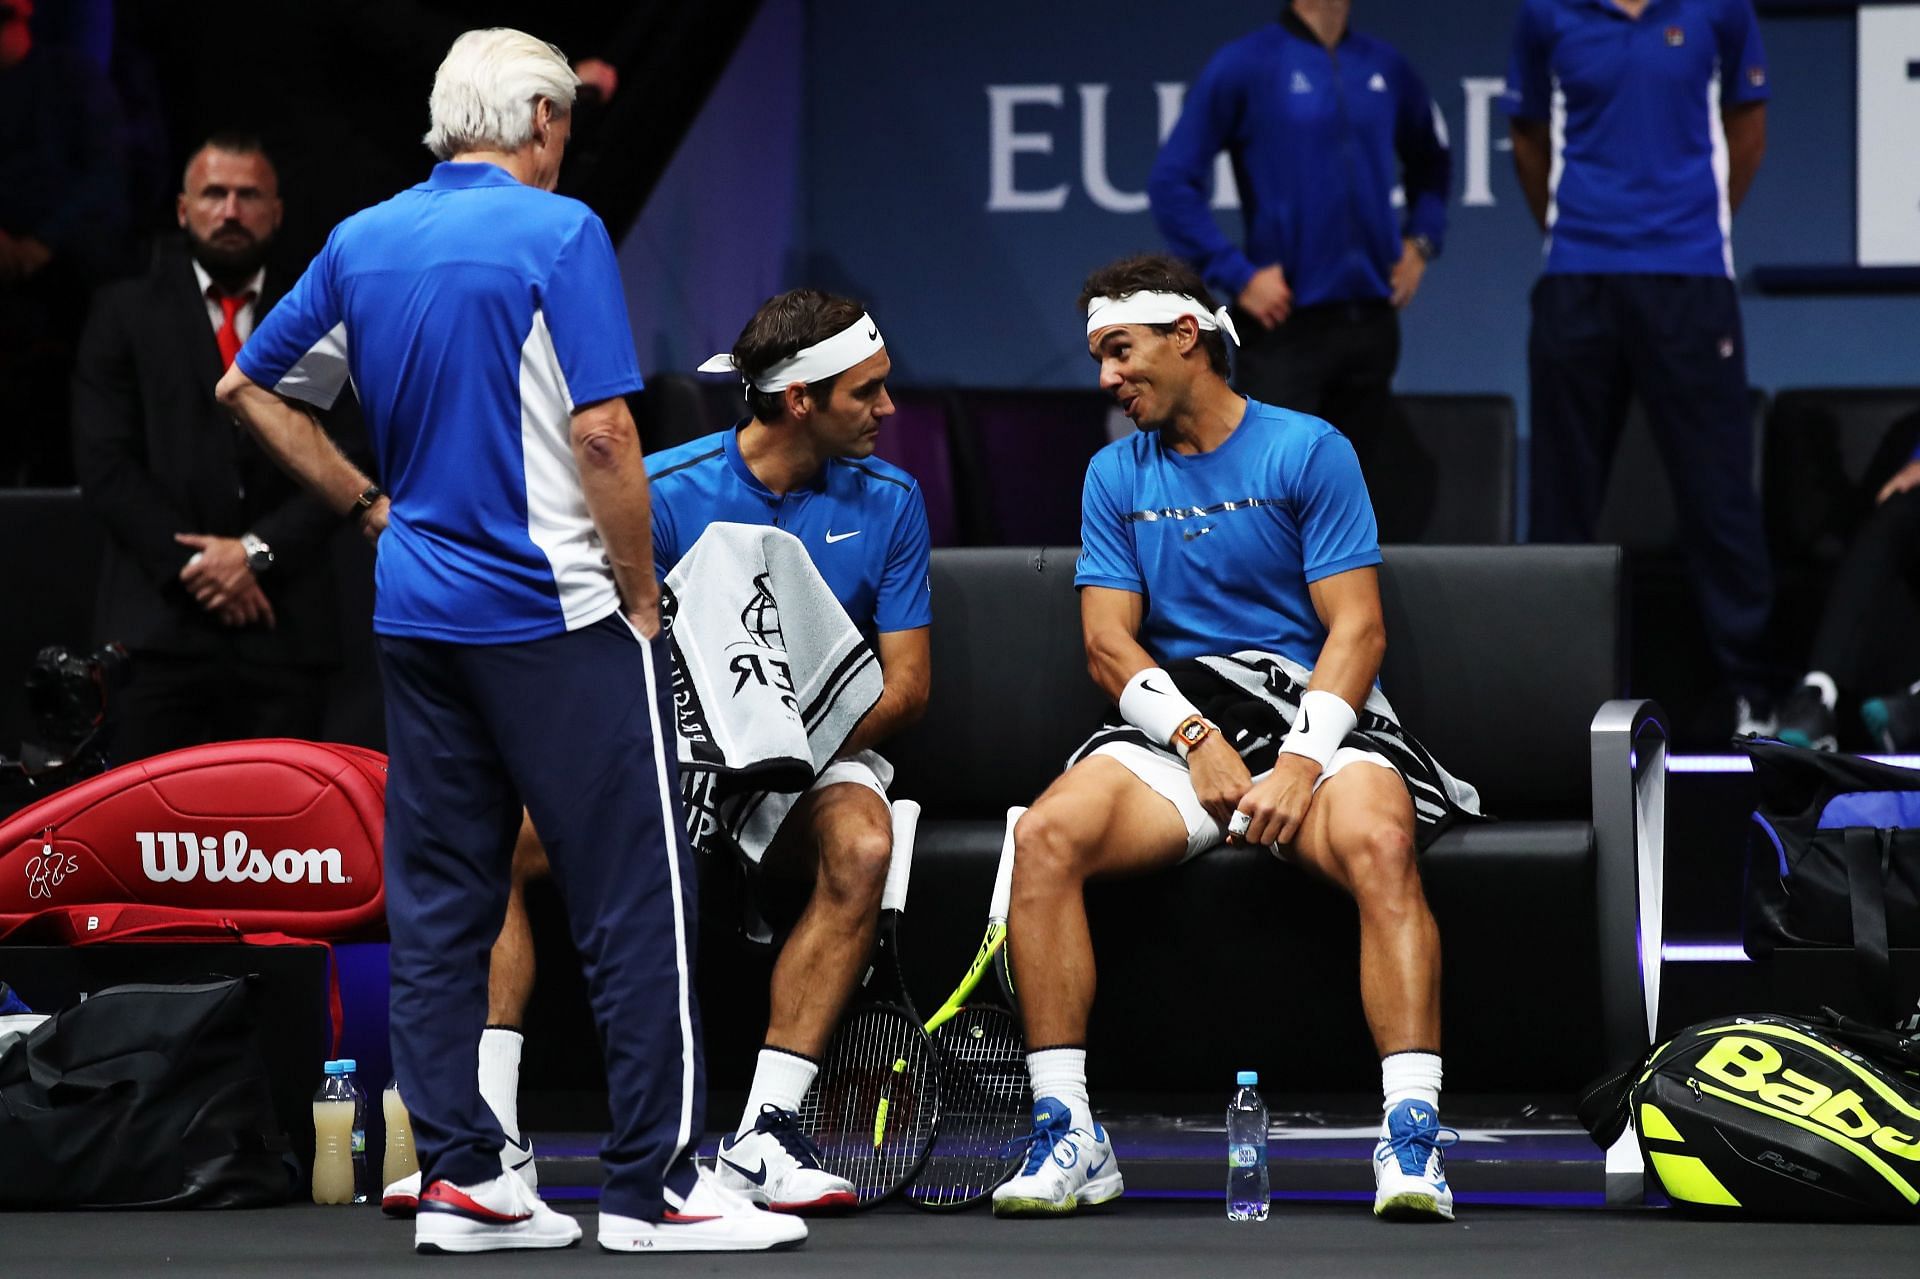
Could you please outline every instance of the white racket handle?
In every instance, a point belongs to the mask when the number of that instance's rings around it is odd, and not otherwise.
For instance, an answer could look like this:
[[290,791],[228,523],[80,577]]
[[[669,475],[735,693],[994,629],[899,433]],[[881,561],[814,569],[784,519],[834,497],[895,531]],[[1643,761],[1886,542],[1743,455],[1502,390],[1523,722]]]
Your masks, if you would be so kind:
[[902,799],[891,802],[892,846],[888,873],[883,890],[881,909],[903,912],[907,895],[921,806],[915,801]]
[[990,902],[989,920],[994,923],[1005,923],[1009,914],[1012,877],[1015,858],[1015,826],[1022,815],[1028,810],[1024,805],[1008,808],[1003,843]]

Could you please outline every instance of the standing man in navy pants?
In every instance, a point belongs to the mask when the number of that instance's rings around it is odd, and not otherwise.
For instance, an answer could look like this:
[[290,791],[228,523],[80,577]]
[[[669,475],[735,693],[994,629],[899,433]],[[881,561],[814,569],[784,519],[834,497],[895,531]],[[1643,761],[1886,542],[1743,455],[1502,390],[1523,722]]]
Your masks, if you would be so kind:
[[[292,292],[255,332],[217,392],[285,468],[378,540],[375,614],[391,747],[386,838],[393,1055],[424,1163],[415,1241],[421,1252],[569,1247],[582,1233],[500,1165],[504,1133],[479,1092],[475,1062],[487,1011],[487,957],[507,909],[510,860],[523,803],[541,830],[583,961],[606,1058],[613,1128],[605,1143],[599,1243],[614,1251],[766,1249],[804,1240],[805,1224],[757,1210],[698,1170],[691,1156],[704,1122],[704,1074],[692,977],[695,880],[678,810],[666,643],[660,635],[645,468],[623,395],[641,386],[613,248],[601,221],[581,203],[553,195],[578,81],[558,49],[518,32],[496,28],[460,36],[435,76],[428,144],[442,160],[427,181],[342,222]],[[384,494],[286,397],[328,404],[351,374],[364,406]]]
[[1515,32],[1507,94],[1516,170],[1532,212],[1547,235],[1544,272],[1533,291],[1529,359],[1531,394],[1531,539],[1546,542],[1591,542],[1629,400],[1641,400],[1670,472],[1690,566],[1716,657],[1737,700],[1738,732],[1771,732],[1772,671],[1764,647],[1773,591],[1753,473],[1746,353],[1733,276],[1730,222],[1755,176],[1765,146],[1766,68],[1751,0],[1525,0]]

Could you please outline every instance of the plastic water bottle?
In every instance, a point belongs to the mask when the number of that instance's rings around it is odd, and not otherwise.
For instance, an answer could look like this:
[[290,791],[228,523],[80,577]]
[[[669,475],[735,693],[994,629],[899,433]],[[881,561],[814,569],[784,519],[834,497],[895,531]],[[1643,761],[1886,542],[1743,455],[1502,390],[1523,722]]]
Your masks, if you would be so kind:
[[326,1061],[324,1081],[312,1100],[315,1129],[315,1155],[313,1173],[313,1199],[318,1204],[364,1203],[368,1201],[365,1129],[365,1100],[353,1075],[358,1063],[352,1059]]
[[1231,1221],[1265,1221],[1269,1215],[1270,1193],[1267,1159],[1268,1109],[1256,1088],[1258,1077],[1255,1071],[1240,1071],[1237,1075],[1237,1088],[1230,1101],[1226,1114],[1228,1156],[1227,1219]]
[[382,1186],[389,1186],[418,1171],[418,1162],[411,1127],[410,1116],[401,1097],[396,1080],[390,1082],[383,1094],[383,1110],[386,1136],[382,1175]]

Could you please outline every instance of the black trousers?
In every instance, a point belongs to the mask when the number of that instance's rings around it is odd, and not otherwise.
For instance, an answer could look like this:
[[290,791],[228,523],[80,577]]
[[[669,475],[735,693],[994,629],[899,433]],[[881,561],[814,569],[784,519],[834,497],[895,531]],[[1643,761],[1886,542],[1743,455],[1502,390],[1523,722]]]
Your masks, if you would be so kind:
[[1632,399],[1641,401],[1672,480],[1681,536],[1715,656],[1736,693],[1765,696],[1779,679],[1765,645],[1773,592],[1758,497],[1752,483],[1753,454],[1743,334],[1733,282],[1720,277],[1550,274],[1542,276],[1533,291],[1529,357],[1531,392],[1531,541],[1590,542],[1593,538],[1618,440]]
[[184,747],[220,741],[280,737],[312,740],[321,737],[326,707],[327,667],[249,663],[218,657],[194,657],[147,651],[133,653],[127,685],[110,699],[109,710],[113,725],[109,756],[119,765]]
[[1913,635],[1885,636],[1889,592],[1905,588],[1910,598],[1920,594],[1920,490],[1907,490],[1877,505],[1851,544],[1836,571],[1810,652],[1810,669],[1828,673],[1843,688],[1866,697],[1900,690],[1920,675],[1920,659],[1914,652]]
[[1337,427],[1353,443],[1368,484],[1383,542],[1417,541],[1428,521],[1433,505],[1434,464],[1411,435],[1393,400],[1392,383],[1402,345],[1398,313],[1388,301],[1325,304],[1293,311],[1286,322],[1269,331],[1243,312],[1234,313],[1241,342],[1236,362],[1235,389],[1257,400],[1320,417]]

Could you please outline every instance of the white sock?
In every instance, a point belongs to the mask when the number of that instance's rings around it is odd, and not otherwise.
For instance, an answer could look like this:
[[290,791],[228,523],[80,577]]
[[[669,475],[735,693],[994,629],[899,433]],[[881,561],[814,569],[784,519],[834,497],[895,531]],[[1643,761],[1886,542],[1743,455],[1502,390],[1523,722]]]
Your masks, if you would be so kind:
[[1071,1112],[1071,1126],[1092,1131],[1094,1126],[1085,1074],[1085,1048],[1051,1048],[1026,1054],[1033,1097],[1036,1103],[1045,1098],[1053,1098],[1066,1104]]
[[764,1106],[769,1104],[783,1110],[796,1111],[819,1071],[819,1063],[808,1057],[772,1047],[763,1047],[760,1051],[745,1110],[735,1135],[743,1135],[754,1128]]
[[1824,706],[1829,711],[1833,711],[1837,704],[1837,685],[1831,676],[1824,672],[1814,671],[1806,673],[1802,683],[1813,688],[1817,691]]
[[518,1141],[522,1137],[517,1116],[517,1097],[524,1036],[520,1030],[497,1027],[484,1028],[480,1041],[478,1059],[478,1081],[481,1094],[510,1140]]
[[1415,1051],[1396,1052],[1381,1059],[1384,1109],[1389,1112],[1401,1102],[1409,1099],[1423,1101],[1437,1110],[1443,1075],[1442,1059],[1439,1054]]

